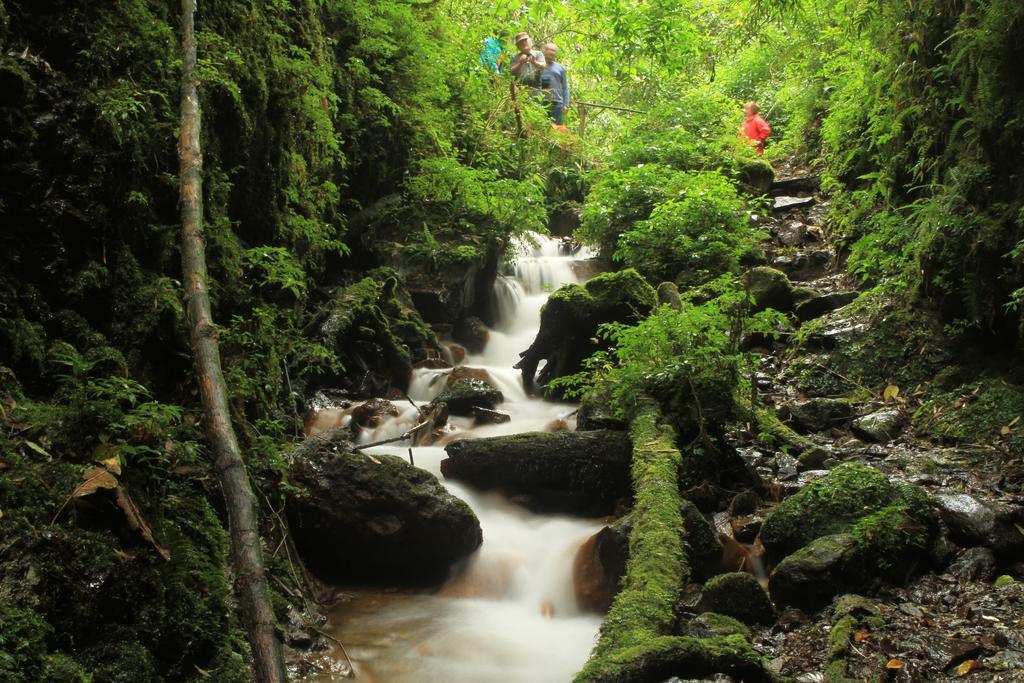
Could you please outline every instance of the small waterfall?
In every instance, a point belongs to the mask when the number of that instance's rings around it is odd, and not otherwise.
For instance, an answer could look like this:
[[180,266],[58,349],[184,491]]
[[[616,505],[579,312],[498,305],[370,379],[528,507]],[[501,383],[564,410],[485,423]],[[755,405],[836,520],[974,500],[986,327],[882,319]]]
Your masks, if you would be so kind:
[[[480,683],[566,683],[584,663],[599,629],[600,617],[577,609],[572,577],[573,558],[580,545],[602,527],[596,520],[533,514],[494,494],[483,494],[445,480],[443,485],[470,505],[480,519],[485,543],[436,594],[355,590],[352,599],[331,616],[332,626],[354,661],[361,680],[394,683]],[[551,291],[566,283],[577,282],[572,261],[589,256],[561,256],[557,240],[537,238],[535,244],[519,244],[514,276],[498,277],[493,297],[498,322],[482,354],[468,356],[463,365],[485,369],[506,399],[497,409],[512,417],[508,423],[474,427],[470,418],[450,418],[453,435],[468,432],[481,437],[543,430],[558,419],[572,427],[572,407],[526,396],[519,371],[511,368],[538,333],[541,309]],[[442,393],[449,369],[419,369],[412,378],[408,396],[420,406]],[[398,437],[415,424],[419,414],[412,405],[395,403],[401,414],[359,437],[363,444]],[[413,448],[415,464],[441,478],[440,462],[446,455],[441,446]],[[408,446],[376,446],[367,452],[408,456]]]

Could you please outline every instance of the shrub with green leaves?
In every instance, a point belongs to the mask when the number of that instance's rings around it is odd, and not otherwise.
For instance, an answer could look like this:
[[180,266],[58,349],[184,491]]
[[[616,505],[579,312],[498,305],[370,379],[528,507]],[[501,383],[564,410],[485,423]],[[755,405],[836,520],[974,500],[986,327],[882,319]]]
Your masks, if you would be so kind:
[[713,279],[720,274],[737,270],[741,254],[752,248],[763,234],[749,226],[745,204],[730,181],[718,173],[708,172],[693,174],[682,174],[674,178],[673,196],[655,208],[648,219],[637,222],[620,237],[615,258],[636,269],[653,281],[674,281],[682,287],[697,286]]

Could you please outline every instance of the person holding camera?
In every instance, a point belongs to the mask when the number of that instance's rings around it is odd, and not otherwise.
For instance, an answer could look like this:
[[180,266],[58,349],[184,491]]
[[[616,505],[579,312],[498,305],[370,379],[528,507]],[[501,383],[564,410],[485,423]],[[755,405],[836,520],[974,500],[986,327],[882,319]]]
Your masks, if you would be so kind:
[[539,88],[541,75],[547,66],[543,53],[532,49],[533,45],[529,32],[519,32],[515,37],[515,43],[519,51],[518,55],[513,59],[510,69],[517,81],[532,88]]

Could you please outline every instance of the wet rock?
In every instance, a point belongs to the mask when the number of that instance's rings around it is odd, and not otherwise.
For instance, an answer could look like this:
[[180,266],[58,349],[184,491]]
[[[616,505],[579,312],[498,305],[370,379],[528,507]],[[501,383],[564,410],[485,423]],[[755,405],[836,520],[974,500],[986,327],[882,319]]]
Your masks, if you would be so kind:
[[857,541],[852,534],[837,534],[818,538],[781,561],[771,574],[769,588],[772,601],[781,606],[794,606],[807,611],[814,611],[828,604],[834,596],[859,584],[859,578],[852,570],[856,563],[859,550]]
[[1007,561],[1012,561],[1024,558],[1024,525],[1024,507],[1005,503],[996,503],[991,506],[995,515],[994,526],[991,534],[987,540],[986,545],[991,548],[997,557]]
[[799,460],[784,452],[780,452],[775,455],[776,467],[776,477],[782,482],[796,480],[799,475]]
[[390,417],[397,417],[400,413],[397,407],[389,401],[380,398],[370,400],[354,408],[351,413],[352,418],[351,425],[355,428],[371,429],[378,427]]
[[680,635],[704,639],[734,635],[742,635],[745,639],[750,639],[750,632],[748,628],[736,619],[723,614],[712,612],[705,612],[690,619],[680,620],[675,630]]
[[[583,285],[566,285],[551,295],[541,312],[540,328],[536,337],[515,367],[521,370],[525,389],[530,393],[534,392],[536,384],[543,386],[553,379],[578,372],[582,369],[582,361],[596,351],[608,346],[595,335],[600,324],[612,322],[634,323],[657,306],[657,296],[653,288],[633,268],[621,271],[600,274]],[[545,391],[549,397],[562,398],[562,391]],[[548,362],[538,374],[537,369],[543,359]]]
[[467,355],[466,348],[460,344],[452,343],[445,345],[450,358],[451,363],[456,365],[463,362]]
[[809,206],[815,203],[815,197],[810,197],[778,196],[774,198],[773,207],[773,211],[782,211]]
[[[306,333],[336,354],[346,369],[344,374],[322,362],[310,375],[317,378],[315,386],[343,386],[363,396],[381,396],[391,387],[407,390],[413,364],[428,358],[440,357],[441,351],[434,333],[410,304],[409,293],[400,285],[400,276],[389,268],[378,268],[361,281],[338,290],[315,315]],[[352,376],[363,379],[358,387],[350,386]]]
[[475,407],[472,411],[476,425],[501,424],[511,422],[511,416],[507,414],[496,411],[483,408]]
[[855,292],[836,292],[809,298],[796,306],[795,311],[797,318],[803,322],[818,318],[830,312],[838,309],[850,303],[859,295]]
[[855,419],[852,424],[852,431],[859,438],[875,443],[884,443],[890,441],[899,435],[905,422],[903,417],[897,410],[883,410]]
[[377,455],[370,457],[354,449],[344,430],[332,429],[304,442],[295,452],[288,480],[302,492],[288,495],[287,514],[296,546],[309,567],[320,576],[332,580],[402,581],[418,583],[444,579],[450,565],[475,550],[483,540],[479,523],[467,504],[449,493],[433,476],[397,457]]
[[799,221],[784,221],[775,231],[775,238],[784,246],[790,247],[802,244],[807,238],[807,226],[803,223]]
[[465,316],[457,321],[452,332],[455,341],[463,345],[468,353],[482,353],[489,339],[490,330],[479,317],[472,316]]
[[527,433],[498,437],[454,441],[446,446],[448,456],[440,465],[445,477],[465,482],[479,489],[501,491],[507,495],[516,496],[529,509],[547,512],[564,512],[583,515],[611,514],[619,500],[631,496],[630,473],[632,446],[628,435],[623,432],[599,430],[585,432]]
[[478,380],[494,387],[494,383],[492,378],[488,371],[482,368],[474,368],[466,366],[454,367],[447,376],[446,381],[446,386],[451,386],[463,380]]
[[968,494],[937,494],[933,498],[942,519],[948,527],[951,539],[958,544],[966,547],[983,544],[992,535],[995,525],[995,513]]
[[921,639],[922,651],[928,653],[930,660],[936,663],[936,668],[942,671],[948,670],[966,660],[977,657],[983,649],[979,643],[941,635],[930,635]]
[[761,502],[760,496],[755,491],[748,489],[736,495],[729,504],[729,514],[736,516],[750,515],[756,512]]
[[770,194],[774,196],[780,196],[793,193],[809,193],[814,192],[820,187],[820,175],[812,174],[808,175],[777,179],[772,183],[770,190]]
[[793,309],[794,302],[793,287],[785,273],[779,270],[765,266],[761,266],[750,269],[745,276],[746,284],[753,299],[755,311],[760,311],[770,308],[783,312],[787,312]]
[[451,414],[463,416],[473,416],[473,409],[482,408],[488,410],[494,410],[497,405],[504,401],[504,397],[501,391],[487,383],[478,379],[462,379],[446,387],[439,396],[435,399],[435,403],[443,402],[447,405]]
[[680,507],[683,520],[684,539],[688,549],[688,558],[692,574],[696,579],[701,580],[711,577],[718,572],[722,564],[723,546],[714,527],[700,511],[695,504],[688,500],[683,500]]
[[697,606],[698,612],[714,612],[732,617],[747,625],[768,624],[774,621],[774,609],[767,595],[755,577],[747,573],[735,572],[716,576],[705,583],[700,601]]
[[627,522],[618,522],[612,526],[606,527],[590,538],[581,546],[575,557],[573,567],[573,580],[577,603],[580,609],[606,613],[620,587],[620,578],[625,574],[628,551],[629,534],[632,526],[631,518],[627,518]]
[[852,416],[852,410],[849,401],[831,398],[813,398],[808,400],[788,402],[779,407],[778,412],[780,419],[788,423],[797,431],[804,433],[821,432],[830,428],[840,426]]
[[992,551],[983,547],[974,547],[966,550],[949,565],[947,572],[963,581],[972,581],[976,580],[987,581],[995,578],[997,566],[995,557]]
[[452,364],[444,359],[436,358],[428,358],[413,364],[413,369],[444,369],[451,368]]
[[747,516],[735,517],[730,521],[733,534],[737,540],[743,543],[753,543],[763,525],[763,517],[755,515],[745,515]]

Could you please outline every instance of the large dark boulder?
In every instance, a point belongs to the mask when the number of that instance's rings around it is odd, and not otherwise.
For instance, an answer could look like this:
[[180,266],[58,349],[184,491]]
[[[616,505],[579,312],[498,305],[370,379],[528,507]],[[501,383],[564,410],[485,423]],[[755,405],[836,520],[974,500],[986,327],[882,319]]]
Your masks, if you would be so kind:
[[630,469],[632,446],[627,433],[607,430],[585,432],[527,433],[497,437],[456,441],[445,446],[449,457],[441,462],[441,470],[445,477],[461,481],[480,489],[500,491],[534,511],[561,512],[583,515],[603,515],[612,513],[619,501],[631,496]]
[[449,493],[435,477],[397,457],[365,454],[354,450],[344,430],[333,429],[306,440],[294,454],[288,479],[298,490],[288,496],[288,519],[298,550],[310,568],[319,576],[333,580],[348,580],[426,583],[444,580],[450,565],[474,551],[482,543],[482,532],[477,518],[467,504]]
[[[634,323],[645,316],[659,304],[657,294],[641,275],[631,268],[622,271],[600,274],[583,285],[572,284],[564,286],[551,295],[541,312],[541,323],[537,336],[515,367],[521,370],[526,391],[533,393],[536,382],[544,386],[554,379],[579,372],[582,368],[582,362],[594,352],[608,345],[596,336],[600,324],[613,322]],[[562,398],[562,392],[548,387],[545,392],[549,398]],[[543,359],[548,362],[538,375],[537,369]]]
[[851,589],[861,583],[856,567],[859,550],[857,540],[850,534],[837,534],[819,538],[785,559],[776,567],[771,576],[769,586],[772,600],[781,607],[793,606],[809,611],[814,611],[828,604],[835,595]]

